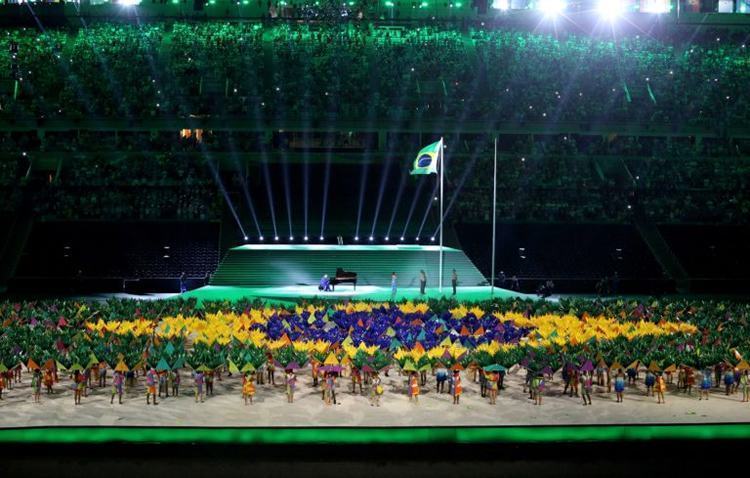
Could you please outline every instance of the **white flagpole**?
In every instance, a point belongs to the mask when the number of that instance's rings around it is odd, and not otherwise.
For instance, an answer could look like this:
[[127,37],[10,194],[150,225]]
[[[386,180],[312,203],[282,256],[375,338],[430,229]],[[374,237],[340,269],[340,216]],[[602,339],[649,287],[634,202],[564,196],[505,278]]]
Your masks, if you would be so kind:
[[491,264],[491,298],[494,294],[495,282],[495,258],[496,250],[495,252],[496,242],[496,190],[497,168],[497,135],[494,140],[494,157],[493,180],[493,196],[492,213],[493,217],[492,224],[492,250],[491,257],[492,255]]
[[440,164],[439,162],[440,170],[440,227],[439,250],[439,293],[442,293],[443,273],[443,196],[444,164],[444,144],[442,136],[440,142]]

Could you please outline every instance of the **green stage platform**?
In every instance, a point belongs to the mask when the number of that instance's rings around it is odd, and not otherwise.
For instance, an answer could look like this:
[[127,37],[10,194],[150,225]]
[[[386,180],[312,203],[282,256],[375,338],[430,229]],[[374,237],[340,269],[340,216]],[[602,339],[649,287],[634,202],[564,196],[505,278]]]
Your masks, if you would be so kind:
[[352,428],[348,427],[294,428],[228,428],[152,427],[65,427],[7,428],[0,429],[0,443],[73,443],[77,444],[117,442],[132,443],[212,443],[235,444],[365,444],[388,443],[398,444],[477,443],[530,443],[598,441],[750,439],[750,424],[666,425],[538,426],[481,427],[412,427]]
[[[317,285],[324,273],[332,277],[338,267],[358,274],[357,287],[368,285],[389,288],[391,273],[395,271],[398,275],[398,284],[401,289],[419,287],[419,273],[422,268],[427,274],[429,288],[436,288],[438,284],[439,266],[439,247],[430,245],[311,245],[253,244],[236,247],[229,250],[211,279],[211,286],[255,287],[302,286]],[[456,268],[460,285],[467,287],[486,285],[487,281],[482,274],[462,251],[454,248],[444,247],[444,265],[443,286],[450,285],[451,271]],[[341,284],[340,289],[352,289],[351,284]]]
[[[335,301],[350,299],[378,301],[387,301],[391,299],[391,292],[389,288],[370,286],[358,286],[357,291],[353,291],[349,285],[337,288],[336,292],[325,293],[318,291],[316,286],[259,287],[206,286],[175,296],[183,298],[196,298],[200,302],[207,300],[225,300],[234,301],[242,299],[260,299],[270,303],[292,304],[296,303],[301,299],[324,299]],[[464,302],[472,302],[496,298],[503,299],[516,297],[523,298],[532,298],[532,296],[495,287],[493,294],[489,285],[479,287],[459,287],[455,299]],[[451,297],[451,291],[450,287],[444,287],[442,293],[436,288],[428,288],[424,296],[420,295],[419,288],[412,288],[398,289],[395,301],[437,299],[443,297]]]

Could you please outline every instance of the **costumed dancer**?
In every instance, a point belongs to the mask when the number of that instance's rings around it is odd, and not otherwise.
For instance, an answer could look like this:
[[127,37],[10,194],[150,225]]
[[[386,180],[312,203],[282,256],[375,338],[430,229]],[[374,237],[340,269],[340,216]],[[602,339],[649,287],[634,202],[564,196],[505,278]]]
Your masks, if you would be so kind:
[[73,378],[74,396],[74,404],[77,405],[81,403],[81,398],[83,394],[85,386],[85,376],[79,370],[75,370]]
[[112,405],[116,394],[118,397],[118,403],[122,404],[123,389],[125,380],[125,374],[121,371],[115,371],[112,381],[112,386],[111,403]]
[[334,405],[336,404],[335,395],[335,374],[332,372],[327,372],[325,375],[324,396],[326,405],[331,405],[332,400]]
[[711,370],[707,368],[703,371],[701,380],[699,400],[703,400],[704,396],[707,401],[709,398],[709,393],[712,385],[711,380]]
[[45,367],[43,375],[43,382],[46,389],[46,394],[53,394],[54,375],[51,369]]
[[651,370],[647,370],[644,381],[646,388],[647,397],[652,396],[654,391],[653,389],[656,382],[656,377]]
[[750,401],[750,380],[748,376],[749,371],[747,369],[742,371],[739,381],[743,396],[742,402],[746,402]]
[[665,403],[665,398],[664,393],[666,389],[666,384],[663,376],[660,372],[656,378],[656,383],[655,381],[654,389],[656,393],[657,399],[657,403],[660,404]]
[[294,399],[294,393],[296,385],[296,375],[292,369],[286,370],[285,382],[287,398],[289,403],[293,403]]
[[724,373],[725,395],[729,396],[732,391],[735,381],[734,372],[731,367],[728,367]]
[[381,384],[381,380],[378,373],[375,372],[372,377],[370,387],[370,405],[379,407],[380,405],[379,403],[381,395],[383,394],[383,389]]
[[99,387],[106,387],[107,371],[107,367],[105,363],[101,363],[99,367],[99,371],[98,376]]
[[448,371],[446,367],[442,365],[436,369],[436,373],[437,393],[444,393],[445,383],[448,379]]
[[462,392],[462,386],[460,374],[459,370],[454,370],[450,385],[451,393],[453,397],[453,404],[458,406],[460,399]]
[[352,367],[351,374],[352,390],[352,394],[356,394],[356,387],[359,386],[360,394],[364,393],[363,392],[362,387],[362,378],[360,370],[356,367]]
[[204,375],[206,391],[206,396],[213,396],[214,374],[214,370],[210,370]]
[[179,396],[179,390],[181,378],[178,370],[169,371],[171,382],[172,393],[174,397]]
[[203,403],[205,398],[204,391],[204,376],[202,371],[194,371],[193,373],[195,393],[195,403],[199,402]]
[[157,397],[157,386],[159,379],[158,374],[154,368],[155,367],[151,367],[146,374],[146,382],[147,388],[146,401],[147,405],[150,404],[150,399],[153,395],[153,404],[158,406]]
[[267,373],[267,381],[269,385],[275,385],[275,367],[274,360],[270,352],[267,355],[267,363],[266,367]]
[[411,372],[408,380],[409,400],[418,403],[419,389],[419,384],[418,377],[416,372]]
[[543,372],[537,372],[532,379],[531,386],[532,394],[534,401],[534,405],[542,405],[542,394],[545,387],[545,383],[544,376]]
[[3,391],[5,387],[5,379],[6,381],[5,374],[2,372],[0,372],[0,400],[4,400],[2,396]]
[[254,374],[247,373],[243,376],[242,389],[242,393],[245,405],[248,405],[248,399],[251,405],[253,403],[253,399],[255,392],[255,379]]
[[495,405],[498,391],[499,373],[495,372],[491,372],[493,373],[487,374],[486,380],[487,379],[489,394],[489,402],[491,405]]
[[312,375],[313,383],[312,387],[316,387],[318,386],[318,382],[320,370],[320,364],[317,360],[313,360],[311,364]]
[[583,405],[591,405],[591,395],[593,388],[593,372],[589,370],[588,374],[584,372],[582,379],[582,393]]
[[622,370],[623,369],[619,369],[615,378],[614,383],[617,401],[619,403],[623,403],[623,394],[625,387],[625,377]]
[[31,385],[33,392],[33,399],[34,403],[40,403],[41,399],[42,375],[39,368],[35,368],[33,372],[31,383]]

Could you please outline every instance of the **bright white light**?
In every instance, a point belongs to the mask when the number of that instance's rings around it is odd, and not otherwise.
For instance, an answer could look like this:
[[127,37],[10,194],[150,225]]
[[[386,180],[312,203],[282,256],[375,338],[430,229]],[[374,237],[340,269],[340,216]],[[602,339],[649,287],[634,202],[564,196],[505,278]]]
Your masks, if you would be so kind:
[[404,236],[400,237],[400,241],[404,241],[406,239],[403,237]]
[[141,0],[120,0],[117,2],[121,5],[126,6],[132,6],[139,5],[141,2]]
[[290,241],[293,241],[294,239],[293,235],[292,237],[291,235],[289,238]]
[[600,16],[608,20],[609,21],[613,21],[621,16],[625,11],[625,6],[623,0],[599,0],[597,6],[597,10]]
[[359,237],[357,236],[354,237],[355,241],[359,241]]
[[279,241],[279,236],[275,236],[275,241]]
[[505,11],[509,10],[510,6],[510,4],[509,0],[493,0],[492,4],[492,8],[501,10]]
[[369,241],[373,241],[374,239],[373,235],[372,237],[371,235],[369,238]]
[[567,5],[564,0],[539,0],[537,7],[538,10],[542,11],[545,16],[556,16],[560,14],[565,9]]
[[640,7],[640,12],[645,13],[653,13],[657,14],[668,13],[670,10],[670,5],[669,0],[642,0]]
[[419,241],[420,238],[418,236],[414,239],[417,241]]
[[264,239],[264,236],[260,236],[259,239],[261,241],[265,240]]
[[304,241],[308,241],[309,237],[308,239],[308,236],[304,236]]
[[325,240],[324,239],[324,236],[320,236],[319,239],[321,241]]
[[244,240],[248,240],[248,236],[244,236]]
[[383,239],[385,239],[385,241],[389,241],[389,237],[387,236]]
[[431,241],[435,242],[433,241],[435,241],[435,237],[431,237]]

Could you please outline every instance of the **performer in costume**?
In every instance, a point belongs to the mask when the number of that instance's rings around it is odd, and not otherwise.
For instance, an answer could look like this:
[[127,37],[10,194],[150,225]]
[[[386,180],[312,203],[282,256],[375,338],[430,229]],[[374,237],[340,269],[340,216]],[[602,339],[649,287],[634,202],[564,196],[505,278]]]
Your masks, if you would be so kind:
[[495,405],[498,391],[499,374],[496,372],[491,372],[490,374],[486,374],[486,378],[488,386],[489,396],[489,402],[491,405]]
[[646,388],[647,396],[653,396],[654,392],[654,386],[656,382],[656,377],[651,370],[647,370],[644,381]]
[[379,407],[380,396],[383,394],[383,389],[381,385],[381,380],[377,372],[374,373],[371,379],[370,390],[370,405]]
[[74,395],[74,404],[80,404],[83,393],[85,386],[85,375],[76,370],[73,377]]
[[45,368],[43,376],[43,382],[46,389],[46,394],[52,394],[54,393],[53,389],[54,379],[53,371],[48,368]]
[[202,371],[194,371],[193,374],[194,380],[195,394],[195,398],[196,404],[199,400],[202,404],[205,399],[203,385],[204,387],[204,376]]
[[625,387],[625,377],[623,373],[622,369],[619,369],[615,378],[614,383],[617,401],[619,403],[623,403],[623,394]]
[[357,385],[358,385],[360,390],[360,395],[363,392],[362,387],[362,378],[360,370],[356,367],[352,367],[351,374],[352,390],[352,394],[355,394]]
[[661,404],[666,402],[665,401],[664,393],[666,389],[666,384],[664,378],[661,373],[656,377],[656,383],[655,381],[654,389],[656,393],[657,399],[657,403]]
[[329,278],[327,274],[320,279],[318,290],[323,291],[331,291],[330,279]]
[[267,381],[269,385],[275,385],[275,366],[273,357],[270,352],[267,355],[267,363],[266,367],[268,380]]
[[287,399],[288,397],[288,403],[293,403],[294,399],[294,393],[296,385],[296,375],[292,369],[288,369],[286,372],[285,380]]
[[454,370],[450,385],[451,394],[453,398],[453,404],[455,405],[459,404],[461,393],[462,395],[462,386],[460,374],[459,370]]
[[171,384],[172,392],[173,396],[176,397],[179,395],[179,388],[181,379],[180,376],[179,371],[175,370],[171,371],[170,372],[170,377],[172,385]]
[[412,398],[417,404],[418,402],[419,390],[419,386],[418,377],[416,372],[411,372],[409,379],[409,398],[411,402]]
[[159,379],[158,374],[152,366],[146,374],[146,380],[147,390],[146,399],[147,397],[146,403],[150,405],[150,399],[153,395],[153,404],[158,406],[157,397],[157,386]]
[[34,403],[40,403],[42,380],[42,375],[40,369],[36,368],[33,372],[31,383],[31,387],[33,391],[33,399]]
[[255,379],[254,374],[246,373],[243,377],[242,392],[245,405],[248,405],[248,399],[251,405],[253,402],[253,397],[255,393]]
[[591,405],[591,395],[593,387],[593,371],[590,371],[587,373],[584,372],[582,379],[582,391],[583,405]]
[[118,403],[122,405],[123,385],[124,387],[125,378],[124,373],[120,371],[116,371],[113,377],[112,381],[112,385],[111,404],[113,404],[115,395],[119,396],[118,397]]
[[711,370],[707,368],[702,372],[702,377],[701,381],[700,390],[699,400],[703,400],[704,396],[707,401],[709,398],[709,393],[712,385],[711,380]]

